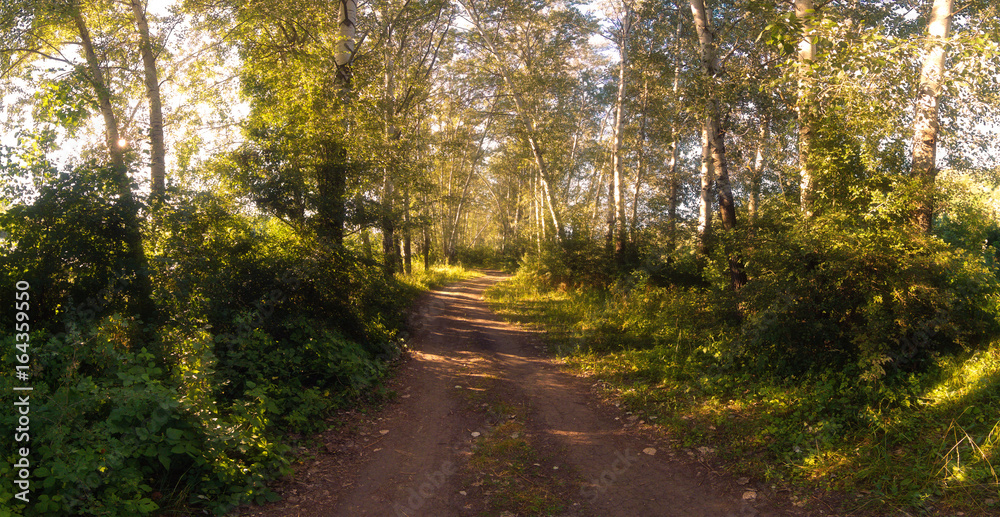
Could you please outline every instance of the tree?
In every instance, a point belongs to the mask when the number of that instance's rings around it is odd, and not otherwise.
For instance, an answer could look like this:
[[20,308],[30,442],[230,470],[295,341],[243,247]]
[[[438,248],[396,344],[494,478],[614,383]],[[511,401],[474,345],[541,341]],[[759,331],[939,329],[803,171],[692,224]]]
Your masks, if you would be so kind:
[[[148,262],[145,254],[138,215],[138,207],[133,196],[125,158],[125,142],[119,137],[118,122],[111,101],[109,86],[105,81],[103,71],[95,51],[83,13],[78,0],[73,0],[71,16],[77,28],[89,71],[89,78],[94,89],[105,125],[106,145],[115,174],[122,211],[126,218],[124,239],[130,256],[131,292],[134,312],[148,325],[154,324],[156,314],[156,309],[152,299],[152,288],[149,276]],[[150,346],[150,343],[143,343],[147,334],[143,333],[134,346]]]
[[934,207],[933,202],[934,181],[937,173],[936,160],[936,151],[939,128],[938,107],[942,89],[946,52],[946,44],[950,29],[953,12],[953,0],[934,0],[927,28],[926,51],[921,71],[915,106],[914,130],[912,154],[912,175],[921,182],[921,193],[914,211],[916,223],[924,232],[929,233],[932,228]]
[[627,2],[623,2],[617,43],[620,59],[613,131],[612,154],[612,190],[609,203],[608,219],[609,242],[613,242],[613,250],[618,261],[622,262],[628,240],[627,221],[625,215],[625,200],[623,195],[624,167],[625,160],[623,147],[624,119],[624,108],[627,86],[627,74],[629,66],[629,42],[634,14],[632,8]]
[[812,207],[815,171],[809,160],[817,129],[817,104],[814,91],[815,83],[812,68],[818,46],[813,31],[814,18],[817,13],[812,0],[793,0],[796,19],[801,26],[801,35],[798,46],[796,111],[799,117],[798,124],[798,158],[800,178],[800,209],[809,216],[812,212]]
[[162,106],[156,60],[150,36],[145,7],[140,0],[129,0],[134,20],[140,39],[140,46],[139,50],[142,57],[144,72],[144,79],[149,106],[150,142],[151,147],[150,156],[151,197],[155,202],[163,198],[165,187],[165,151]]
[[[723,228],[728,231],[734,230],[737,224],[734,200],[730,183],[725,143],[725,134],[723,128],[717,78],[721,71],[715,47],[715,35],[703,0],[689,0],[700,45],[702,67],[708,86],[705,127],[703,131],[703,137],[708,143],[707,148],[711,155],[715,185]],[[729,257],[732,287],[739,288],[746,282],[746,277],[738,258]],[[706,187],[703,179],[703,193]]]
[[[104,121],[103,146],[115,189],[116,203],[122,218],[121,238],[126,250],[127,260],[122,265],[128,303],[127,310],[148,326],[156,323],[156,308],[153,301],[149,269],[140,227],[139,206],[132,191],[132,184],[128,174],[129,160],[126,149],[128,142],[122,135],[115,86],[108,77],[109,61],[121,68],[127,64],[115,62],[98,51],[123,53],[119,47],[99,48],[93,40],[87,12],[78,0],[55,4],[41,3],[5,4],[3,11],[4,23],[11,23],[0,53],[4,56],[4,75],[19,75],[23,80],[32,81],[36,62],[43,58],[63,65],[71,70],[59,82],[87,98],[78,105],[64,105],[75,103],[73,99],[63,99],[65,104],[56,108],[65,124],[79,124],[90,109],[96,108]],[[133,336],[132,345],[137,349],[143,346],[152,347],[146,327]],[[69,52],[69,48],[78,48],[82,56]]]

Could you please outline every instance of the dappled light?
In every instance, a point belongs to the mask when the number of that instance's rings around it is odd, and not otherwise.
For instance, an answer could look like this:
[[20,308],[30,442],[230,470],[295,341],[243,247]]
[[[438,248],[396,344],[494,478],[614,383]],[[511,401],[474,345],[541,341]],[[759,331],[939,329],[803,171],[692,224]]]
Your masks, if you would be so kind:
[[[531,0],[337,0],[133,0],[113,2],[9,0],[0,5],[0,261],[2,390],[14,401],[0,417],[0,516],[303,515],[557,515],[645,517],[669,508],[693,515],[986,515],[1000,513],[1000,4],[986,0],[785,0]],[[351,418],[388,423],[368,442]],[[418,463],[395,471],[392,461],[437,462],[417,483]],[[404,412],[413,420],[405,433],[387,424]],[[361,495],[361,471],[380,489]],[[325,485],[310,486],[320,463]]]

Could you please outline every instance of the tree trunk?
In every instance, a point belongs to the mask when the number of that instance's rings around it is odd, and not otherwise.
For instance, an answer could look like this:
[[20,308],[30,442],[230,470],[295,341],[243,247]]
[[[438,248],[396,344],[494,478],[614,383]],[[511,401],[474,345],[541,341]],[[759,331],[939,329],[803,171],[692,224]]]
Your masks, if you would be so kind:
[[[715,176],[717,196],[723,228],[728,231],[734,230],[737,225],[734,201],[730,184],[725,144],[724,131],[721,125],[721,111],[719,98],[716,90],[719,86],[717,80],[720,70],[714,42],[714,33],[703,0],[690,0],[700,44],[703,70],[711,85],[707,106],[707,118],[702,139],[707,141]],[[729,261],[731,282],[734,289],[738,289],[747,282],[741,261],[730,253]],[[705,183],[703,177],[703,197]]]
[[421,212],[423,215],[421,223],[422,242],[421,247],[421,252],[423,259],[424,271],[429,270],[430,264],[431,232],[431,222],[433,219],[433,213],[427,213],[431,210],[427,192],[425,190],[422,194],[422,203]]
[[933,195],[937,171],[936,164],[936,152],[939,124],[938,106],[942,90],[942,81],[946,55],[946,41],[949,35],[953,8],[953,0],[934,0],[928,25],[928,36],[926,42],[927,53],[924,59],[916,101],[912,158],[912,176],[920,180],[922,186],[914,211],[914,218],[918,227],[928,234],[932,230],[934,206]]
[[648,168],[648,162],[646,150],[647,129],[648,115],[648,79],[645,78],[643,88],[641,114],[640,128],[639,132],[638,145],[636,150],[638,157],[636,165],[636,174],[634,186],[632,209],[630,220],[630,227],[629,231],[632,237],[633,244],[635,242],[638,223],[637,218],[641,187]]
[[669,183],[668,190],[668,250],[672,252],[676,249],[677,231],[677,211],[679,203],[679,194],[680,188],[677,170],[677,160],[678,156],[677,142],[672,143],[670,163],[668,169],[667,178]]
[[750,197],[748,209],[751,222],[756,219],[759,207],[763,169],[764,169],[764,150],[767,144],[769,136],[770,115],[765,115],[762,119],[754,160],[751,165],[749,177]]
[[[676,120],[671,120],[671,146],[670,159],[667,174],[669,185],[668,230],[668,249],[672,252],[676,249],[677,231],[677,210],[679,202],[680,183],[677,170],[678,168],[679,138]],[[674,74],[672,88],[674,98],[678,99],[679,83],[681,68],[681,51],[682,19],[678,15],[675,37],[674,66]]]
[[149,102],[150,136],[150,159],[151,199],[155,202],[162,200],[165,190],[165,153],[162,108],[157,69],[144,8],[140,0],[130,0],[134,19],[140,38],[140,47],[144,68],[144,75],[147,97]]
[[384,173],[382,190],[381,223],[383,250],[383,264],[385,275],[389,277],[393,276],[397,271],[398,254],[395,241],[395,222],[393,202],[394,190],[394,185],[387,169]]
[[620,58],[619,79],[616,102],[616,110],[612,150],[612,168],[613,176],[611,198],[614,202],[609,204],[609,209],[614,213],[609,215],[609,230],[613,245],[616,261],[622,263],[627,239],[625,209],[625,203],[623,192],[624,161],[623,157],[624,107],[626,88],[626,80],[629,57],[628,50],[628,41],[631,22],[631,11],[625,6],[626,11],[622,24],[619,46]]
[[713,208],[712,193],[714,180],[711,150],[710,129],[707,119],[703,123],[701,134],[702,145],[701,160],[701,186],[699,200],[699,223],[698,227],[699,243],[699,252],[703,255],[707,255],[711,252],[712,238],[712,220]]
[[[131,263],[128,266],[128,273],[132,276],[129,297],[130,310],[146,325],[154,325],[156,318],[156,309],[152,299],[152,288],[149,276],[148,263],[144,250],[138,215],[138,208],[133,196],[125,162],[124,145],[120,138],[117,119],[112,106],[110,91],[106,82],[78,1],[72,4],[72,12],[87,62],[91,82],[95,90],[101,113],[105,123],[106,144],[115,174],[119,199],[124,217],[124,239]],[[132,344],[136,349],[143,347],[152,348],[151,335],[144,330]]]
[[320,162],[316,167],[317,187],[320,199],[318,210],[318,215],[321,222],[319,226],[325,236],[338,247],[343,245],[344,231],[346,220],[346,208],[345,204],[346,188],[347,163],[346,150],[338,143],[329,141],[320,146],[319,152]]
[[384,268],[385,275],[391,278],[400,268],[400,254],[396,244],[395,231],[396,224],[394,205],[395,188],[394,179],[396,168],[395,144],[400,135],[400,131],[395,124],[395,98],[394,53],[392,49],[393,27],[390,22],[383,29],[384,40],[386,44],[386,51],[384,59],[384,84],[383,101],[385,160],[383,175],[382,204],[382,221]]
[[410,205],[409,190],[405,188],[403,199],[404,207],[403,250],[404,271],[407,275],[412,274],[412,260],[411,256],[412,246],[412,235],[410,213]]
[[339,40],[336,47],[335,63],[337,67],[336,76],[336,81],[345,92],[351,88],[352,70],[352,62],[355,49],[355,38],[357,18],[357,0],[338,0],[338,14]]
[[808,162],[816,133],[817,120],[813,73],[811,67],[816,54],[816,43],[813,34],[813,22],[815,11],[813,0],[795,0],[795,14],[803,28],[803,36],[799,43],[798,58],[798,87],[796,107],[798,118],[799,138],[798,142],[800,178],[800,208],[807,215],[812,215],[813,211],[814,183],[815,170]]
[[[320,188],[321,204],[326,210],[325,223],[333,243],[342,248],[346,221],[347,176],[349,165],[348,149],[340,142],[326,142],[324,152],[324,161],[319,167],[317,180]],[[357,19],[357,0],[338,0],[338,39],[335,51],[336,76],[333,83],[338,86],[342,100],[346,103],[350,102],[347,94],[351,91],[352,68],[355,46],[355,27]],[[348,119],[345,117],[342,123],[343,134],[349,134]]]
[[422,244],[421,251],[423,258],[423,263],[425,271],[429,270],[430,266],[430,250],[431,244],[430,233],[426,225],[422,227]]

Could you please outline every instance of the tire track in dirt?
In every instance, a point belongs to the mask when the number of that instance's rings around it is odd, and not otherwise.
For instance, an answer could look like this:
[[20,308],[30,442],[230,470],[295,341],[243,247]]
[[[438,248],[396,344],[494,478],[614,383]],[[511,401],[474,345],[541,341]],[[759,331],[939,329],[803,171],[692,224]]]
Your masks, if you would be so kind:
[[[363,426],[349,441],[353,448],[322,456],[281,491],[286,500],[241,515],[462,517],[485,514],[488,495],[471,484],[467,468],[473,445],[472,431],[489,428],[484,415],[470,410],[461,393],[485,374],[499,381],[495,395],[530,407],[527,425],[535,447],[544,454],[553,453],[566,468],[557,471],[566,489],[564,517],[621,517],[801,515],[796,509],[774,501],[742,499],[746,488],[709,469],[706,465],[675,454],[653,435],[637,431],[624,414],[595,400],[586,380],[561,371],[557,363],[539,353],[537,333],[505,322],[490,310],[482,299],[483,290],[506,277],[501,273],[487,272],[481,277],[449,286],[420,298],[411,317],[410,360],[403,365],[393,384],[401,396]],[[652,445],[658,450],[654,456],[641,452]]]

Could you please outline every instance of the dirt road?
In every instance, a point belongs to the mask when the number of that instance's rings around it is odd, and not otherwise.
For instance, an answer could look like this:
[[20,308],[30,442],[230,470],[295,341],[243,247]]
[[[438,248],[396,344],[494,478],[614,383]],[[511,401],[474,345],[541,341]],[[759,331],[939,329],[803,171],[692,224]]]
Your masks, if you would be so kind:
[[[313,516],[419,516],[530,515],[524,511],[505,509],[495,486],[505,480],[488,481],[489,473],[469,463],[477,447],[508,420],[516,420],[526,436],[520,437],[537,454],[517,481],[528,487],[541,486],[544,497],[560,502],[552,514],[567,517],[613,517],[790,515],[798,513],[770,506],[766,493],[742,479],[743,485],[710,469],[710,463],[664,446],[649,428],[611,405],[598,402],[586,380],[561,371],[556,362],[540,353],[537,333],[504,322],[482,302],[482,292],[505,276],[489,271],[484,276],[439,290],[422,298],[411,319],[410,357],[393,383],[400,396],[376,414],[359,417],[357,426],[330,436],[325,451],[282,488],[283,502],[246,511],[242,515]],[[520,408],[508,416],[475,410],[480,406]]]

